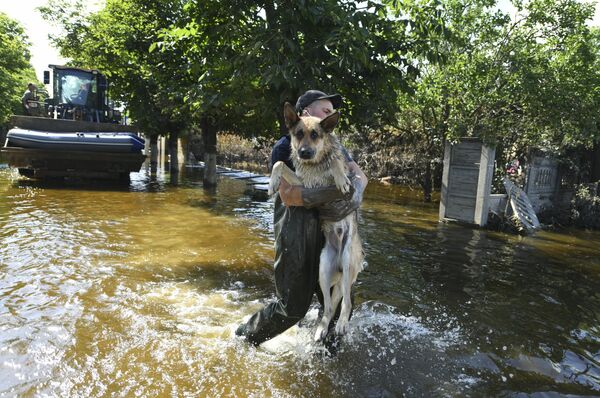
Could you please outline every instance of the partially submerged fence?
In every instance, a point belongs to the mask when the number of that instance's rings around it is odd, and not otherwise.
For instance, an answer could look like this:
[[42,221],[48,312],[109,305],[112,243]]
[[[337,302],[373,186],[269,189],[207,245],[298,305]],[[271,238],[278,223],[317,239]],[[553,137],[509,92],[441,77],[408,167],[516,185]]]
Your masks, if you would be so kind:
[[[508,194],[491,195],[491,188],[494,169],[495,149],[485,145],[479,139],[463,138],[459,144],[446,144],[439,215],[440,220],[450,220],[483,226],[487,224],[490,209],[502,218],[509,215],[514,215],[519,222],[520,228],[530,232],[540,227],[536,212],[526,193],[507,179],[504,184]],[[531,166],[528,187],[535,196],[538,209],[548,203],[552,203],[557,187],[557,169],[556,162],[541,157]]]
[[527,168],[524,190],[532,204],[533,208],[536,212],[553,207],[559,187],[558,168],[558,164],[556,160],[548,157],[535,156]]

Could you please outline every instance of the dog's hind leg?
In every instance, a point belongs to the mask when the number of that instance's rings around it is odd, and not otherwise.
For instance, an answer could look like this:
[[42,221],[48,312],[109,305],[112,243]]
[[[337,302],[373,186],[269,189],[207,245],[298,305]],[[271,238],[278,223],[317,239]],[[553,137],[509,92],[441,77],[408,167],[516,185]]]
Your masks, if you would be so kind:
[[333,311],[335,313],[342,298],[342,280],[340,279],[333,287],[331,297],[331,299]]
[[[352,236],[345,236],[341,259],[341,265],[343,274],[340,282],[342,299],[342,306],[339,318],[336,327],[336,334],[343,335],[347,332],[349,319],[352,308],[351,295],[351,288],[355,278],[355,276],[351,269],[351,248]],[[350,235],[353,231],[349,229],[348,234]]]
[[334,314],[334,308],[330,291],[331,287],[334,282],[334,278],[337,271],[336,257],[337,251],[328,241],[321,252],[319,268],[319,283],[323,296],[323,314],[316,331],[314,338],[315,341],[320,341],[326,337],[328,330],[328,326]]

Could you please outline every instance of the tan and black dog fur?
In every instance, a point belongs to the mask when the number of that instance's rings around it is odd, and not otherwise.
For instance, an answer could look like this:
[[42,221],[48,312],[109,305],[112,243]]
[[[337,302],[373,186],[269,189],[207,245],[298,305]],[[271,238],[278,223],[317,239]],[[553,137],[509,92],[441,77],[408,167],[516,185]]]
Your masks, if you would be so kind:
[[[339,120],[339,113],[335,112],[322,120],[315,117],[299,117],[290,103],[284,105],[284,116],[291,140],[291,159],[296,169],[295,173],[280,161],[274,165],[269,184],[269,195],[273,195],[278,190],[281,177],[293,185],[302,185],[308,188],[314,188],[334,185],[343,193],[349,192],[351,185],[346,164],[339,141],[332,133]],[[340,301],[343,300],[341,312],[335,330],[340,336],[348,331],[348,322],[351,310],[351,288],[363,266],[363,254],[361,241],[357,229],[357,212],[354,212],[338,222],[323,221],[321,226],[327,241],[320,255],[319,274],[319,282],[324,298],[324,312],[315,334],[315,341],[323,339],[327,333],[329,324]]]

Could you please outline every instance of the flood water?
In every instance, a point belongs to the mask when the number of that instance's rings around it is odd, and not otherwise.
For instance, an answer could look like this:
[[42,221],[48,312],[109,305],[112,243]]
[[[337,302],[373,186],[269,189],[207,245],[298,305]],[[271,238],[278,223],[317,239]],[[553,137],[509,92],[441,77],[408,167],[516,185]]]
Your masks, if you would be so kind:
[[519,397],[600,396],[600,233],[577,230],[541,232],[530,238],[437,223],[437,204],[421,204],[417,192],[370,183],[359,222],[369,265],[358,277],[354,315],[338,355],[329,359],[312,339],[318,317],[316,304],[301,324],[259,347],[251,347],[232,333],[240,322],[274,297],[273,272],[272,202],[255,201],[245,193],[246,182],[221,178],[215,191],[203,190],[200,171],[186,170],[176,185],[163,173],[152,179],[146,171],[132,174],[131,184],[125,188],[48,185],[21,179],[13,168],[0,168],[0,396],[101,397],[107,396],[240,397],[429,397],[496,396]]

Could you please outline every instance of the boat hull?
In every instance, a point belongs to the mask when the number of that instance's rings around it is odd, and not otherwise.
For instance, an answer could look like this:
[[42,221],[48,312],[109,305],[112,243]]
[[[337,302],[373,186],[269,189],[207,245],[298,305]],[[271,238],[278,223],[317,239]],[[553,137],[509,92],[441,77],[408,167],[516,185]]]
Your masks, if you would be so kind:
[[29,177],[40,178],[76,177],[83,178],[122,179],[128,177],[130,172],[138,172],[147,157],[141,153],[112,153],[81,151],[67,151],[12,147],[5,147],[0,150],[4,158],[10,166],[18,168],[21,173]]
[[24,148],[66,151],[135,153],[140,152],[144,149],[144,140],[133,133],[99,132],[49,132],[29,130],[14,128],[7,133],[6,147],[19,147]]

